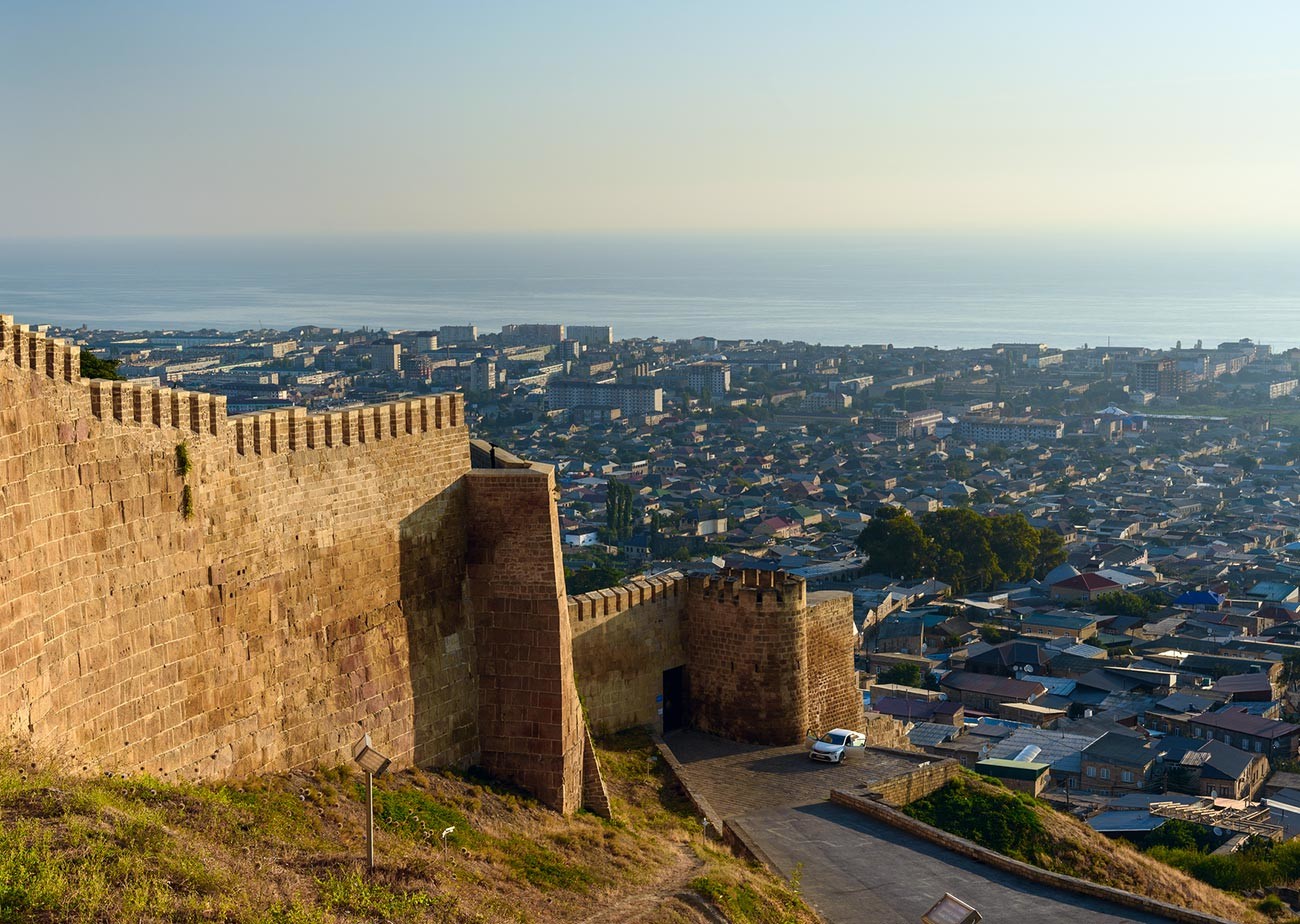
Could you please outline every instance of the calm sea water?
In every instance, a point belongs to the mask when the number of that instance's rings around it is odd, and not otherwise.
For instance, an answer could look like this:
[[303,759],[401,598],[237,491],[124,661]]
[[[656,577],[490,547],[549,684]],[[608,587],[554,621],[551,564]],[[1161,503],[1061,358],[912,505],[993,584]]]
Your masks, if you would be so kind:
[[290,327],[301,323],[417,329],[470,321],[489,331],[511,322],[609,323],[617,336],[772,338],[826,343],[973,346],[1004,340],[1041,341],[1065,347],[1111,343],[1165,346],[1251,337],[1282,347],[1300,345],[1300,241],[1035,239],[838,235],[683,236],[375,236],[363,238],[0,241],[0,310],[26,321],[122,329]]

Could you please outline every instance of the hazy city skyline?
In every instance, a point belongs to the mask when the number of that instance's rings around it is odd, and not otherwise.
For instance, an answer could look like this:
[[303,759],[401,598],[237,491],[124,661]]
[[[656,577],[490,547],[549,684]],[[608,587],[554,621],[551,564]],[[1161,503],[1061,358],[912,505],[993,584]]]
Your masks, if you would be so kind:
[[832,4],[808,8],[769,4],[386,4],[52,4],[0,7],[0,107],[7,119],[0,152],[0,237],[159,235],[620,230],[747,230],[866,229],[1289,234],[1300,230],[1292,204],[1300,195],[1300,125],[1291,117],[1300,89],[1293,53],[1300,9],[1277,1],[1236,8],[1205,3],[932,5]]

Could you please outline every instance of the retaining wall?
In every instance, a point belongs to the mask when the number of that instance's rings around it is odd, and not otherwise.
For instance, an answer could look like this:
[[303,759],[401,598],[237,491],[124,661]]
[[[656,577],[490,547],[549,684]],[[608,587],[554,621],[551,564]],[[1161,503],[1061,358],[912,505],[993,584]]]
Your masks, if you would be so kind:
[[913,819],[895,807],[851,792],[836,790],[831,793],[831,801],[958,854],[1033,882],[1111,902],[1124,907],[1191,924],[1231,924],[1224,919],[1070,876],[1049,872],[1033,865],[1018,861]]

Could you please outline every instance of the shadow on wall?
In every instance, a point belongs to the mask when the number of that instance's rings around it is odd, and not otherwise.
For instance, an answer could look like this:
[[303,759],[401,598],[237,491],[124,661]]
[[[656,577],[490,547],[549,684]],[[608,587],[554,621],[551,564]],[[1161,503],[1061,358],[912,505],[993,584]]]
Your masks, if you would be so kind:
[[467,548],[465,479],[459,479],[400,521],[400,605],[406,622],[413,707],[413,762],[420,766],[466,766],[478,760],[478,693],[474,630],[464,598]]

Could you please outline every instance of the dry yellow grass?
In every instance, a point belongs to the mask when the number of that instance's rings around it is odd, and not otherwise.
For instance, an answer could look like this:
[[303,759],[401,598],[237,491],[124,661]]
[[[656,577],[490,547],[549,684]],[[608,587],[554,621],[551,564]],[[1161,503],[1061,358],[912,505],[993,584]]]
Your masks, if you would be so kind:
[[584,813],[565,819],[513,789],[462,775],[407,771],[378,780],[376,796],[378,869],[372,877],[364,871],[364,779],[346,768],[276,775],[225,784],[172,784],[146,778],[71,779],[27,757],[10,756],[0,764],[0,921],[227,922],[234,924],[320,924],[357,921],[470,922],[736,922],[810,924],[817,920],[786,883],[706,842],[690,807],[666,775],[644,735],[627,735],[600,749],[619,819],[612,823]]

